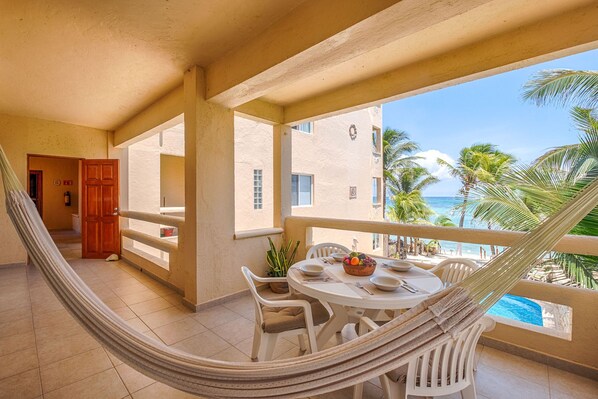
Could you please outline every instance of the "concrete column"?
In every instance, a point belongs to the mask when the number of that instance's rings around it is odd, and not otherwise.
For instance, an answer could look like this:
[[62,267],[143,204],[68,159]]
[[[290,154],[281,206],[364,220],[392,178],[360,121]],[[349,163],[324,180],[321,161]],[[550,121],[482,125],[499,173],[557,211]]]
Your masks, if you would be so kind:
[[186,207],[184,237],[185,298],[186,304],[194,308],[200,303],[219,296],[233,277],[238,277],[239,267],[236,263],[232,238],[234,234],[234,113],[229,109],[205,101],[205,78],[203,69],[196,66],[185,73],[184,81],[185,103],[185,203]]
[[283,227],[285,218],[291,215],[291,185],[292,163],[292,138],[291,127],[287,125],[275,125],[273,128],[273,221],[273,227]]

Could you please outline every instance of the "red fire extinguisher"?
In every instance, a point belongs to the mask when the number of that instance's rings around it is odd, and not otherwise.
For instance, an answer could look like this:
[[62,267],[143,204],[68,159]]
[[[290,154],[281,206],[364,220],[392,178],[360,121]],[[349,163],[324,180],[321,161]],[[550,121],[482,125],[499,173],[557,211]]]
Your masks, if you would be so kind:
[[65,206],[71,206],[71,195],[69,191],[66,191],[64,195],[64,200]]

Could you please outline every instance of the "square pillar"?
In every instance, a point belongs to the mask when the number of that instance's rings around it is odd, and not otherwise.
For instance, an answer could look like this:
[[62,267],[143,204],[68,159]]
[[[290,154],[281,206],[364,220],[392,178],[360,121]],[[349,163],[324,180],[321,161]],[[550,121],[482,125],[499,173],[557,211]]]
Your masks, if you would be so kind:
[[234,234],[234,115],[232,110],[205,101],[205,78],[203,69],[196,66],[186,72],[184,78],[185,112],[185,218],[183,254],[184,259],[182,263],[185,270],[185,304],[195,309],[199,303],[219,296],[229,282],[232,273],[240,274],[239,267],[235,264],[232,238]]
[[284,228],[284,218],[291,215],[291,185],[292,163],[292,136],[291,127],[287,125],[275,125],[273,128],[273,226]]

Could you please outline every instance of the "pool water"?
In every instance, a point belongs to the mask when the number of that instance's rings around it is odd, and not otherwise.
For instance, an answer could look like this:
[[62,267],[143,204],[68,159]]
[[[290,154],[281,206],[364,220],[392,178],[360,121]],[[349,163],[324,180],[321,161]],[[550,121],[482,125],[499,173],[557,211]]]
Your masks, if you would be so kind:
[[542,309],[540,305],[528,299],[521,297],[508,294],[505,294],[493,307],[488,310],[488,314],[499,316],[527,323],[539,326],[543,326]]

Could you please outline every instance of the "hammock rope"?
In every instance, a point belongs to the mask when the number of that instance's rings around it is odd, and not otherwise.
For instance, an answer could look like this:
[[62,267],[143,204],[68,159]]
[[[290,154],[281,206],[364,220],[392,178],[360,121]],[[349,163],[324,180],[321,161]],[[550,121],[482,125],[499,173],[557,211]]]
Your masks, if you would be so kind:
[[0,167],[3,178],[7,212],[35,266],[39,269],[49,286],[66,308],[93,337],[123,361],[147,376],[189,393],[216,398],[302,398],[342,389],[378,376],[407,363],[411,357],[454,336],[477,320],[527,273],[533,262],[548,251],[588,213],[598,204],[598,179],[589,185],[559,211],[475,273],[462,282],[433,295],[395,319],[368,334],[338,346],[323,351],[292,359],[253,363],[225,362],[194,356],[169,347],[134,330],[100,300],[78,276],[63,258],[46,229],[32,201],[22,187],[10,165],[2,147],[0,147]]

